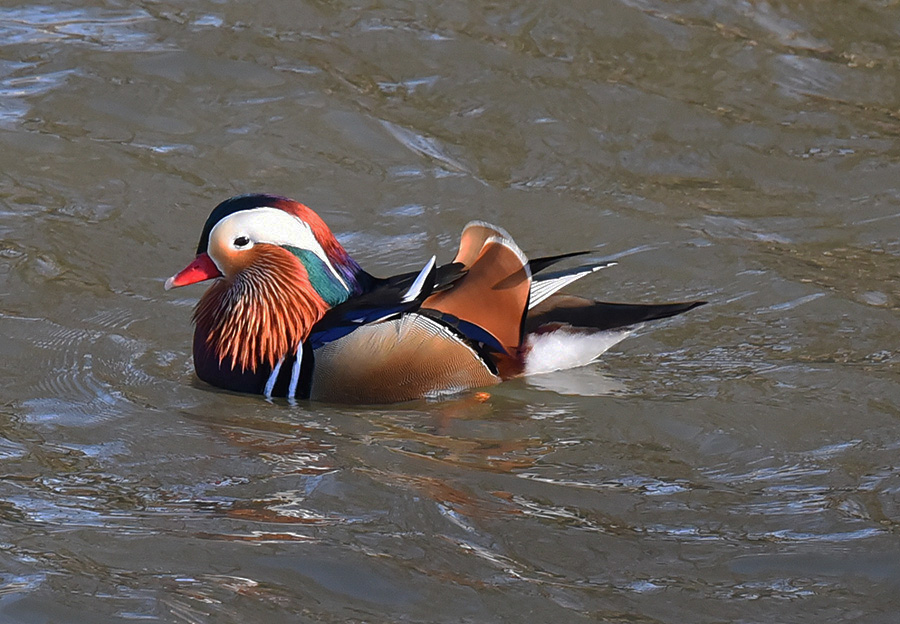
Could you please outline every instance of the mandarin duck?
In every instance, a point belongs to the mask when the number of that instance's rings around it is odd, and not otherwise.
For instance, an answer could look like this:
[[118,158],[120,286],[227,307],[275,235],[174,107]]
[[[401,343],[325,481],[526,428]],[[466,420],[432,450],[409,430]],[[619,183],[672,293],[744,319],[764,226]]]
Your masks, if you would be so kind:
[[254,193],[235,197],[218,204],[205,222],[194,261],[166,281],[166,290],[214,279],[194,310],[193,360],[197,376],[209,384],[233,391],[344,403],[386,403],[451,394],[496,384],[505,379],[588,364],[628,333],[631,325],[672,316],[704,304],[700,301],[659,304],[604,303],[556,292],[585,275],[615,263],[597,261],[561,271],[543,272],[558,261],[587,253],[579,252],[529,260],[503,229],[478,220],[464,227],[454,261],[438,267],[433,256],[423,269],[382,279],[367,273],[345,250],[322,219],[308,207],[291,199]]

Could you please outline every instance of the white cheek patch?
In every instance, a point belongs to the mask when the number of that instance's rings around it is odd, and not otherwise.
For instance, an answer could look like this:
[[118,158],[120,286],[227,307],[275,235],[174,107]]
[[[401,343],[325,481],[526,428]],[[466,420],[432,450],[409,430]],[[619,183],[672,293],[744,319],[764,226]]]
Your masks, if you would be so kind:
[[[332,265],[325,252],[316,239],[309,225],[300,219],[282,210],[269,207],[261,207],[237,212],[222,219],[211,229],[208,250],[209,255],[220,269],[223,258],[216,258],[220,250],[237,251],[250,248],[253,244],[266,243],[281,246],[289,246],[308,250],[315,254],[329,269],[338,281],[346,288],[346,283]],[[234,246],[234,240],[242,236],[249,238],[252,244],[239,249]]]

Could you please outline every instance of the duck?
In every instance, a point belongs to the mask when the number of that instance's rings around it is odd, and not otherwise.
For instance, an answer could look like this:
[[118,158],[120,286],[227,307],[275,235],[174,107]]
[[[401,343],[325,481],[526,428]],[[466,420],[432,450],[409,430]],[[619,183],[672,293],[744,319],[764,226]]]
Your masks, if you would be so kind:
[[[194,260],[165,282],[165,290],[212,281],[193,311],[193,364],[199,380],[230,392],[348,404],[379,404],[445,397],[492,386],[505,380],[586,365],[644,322],[675,316],[707,303],[699,300],[657,304],[608,303],[560,292],[566,285],[616,263],[608,260],[584,261],[585,251],[528,259],[504,228],[473,220],[462,231],[458,251],[451,262],[438,265],[434,256],[420,269],[383,278],[368,273],[352,257],[317,213],[296,200],[269,194],[244,194],[225,200],[213,208],[202,229]],[[581,259],[574,267],[548,270],[574,258]]]

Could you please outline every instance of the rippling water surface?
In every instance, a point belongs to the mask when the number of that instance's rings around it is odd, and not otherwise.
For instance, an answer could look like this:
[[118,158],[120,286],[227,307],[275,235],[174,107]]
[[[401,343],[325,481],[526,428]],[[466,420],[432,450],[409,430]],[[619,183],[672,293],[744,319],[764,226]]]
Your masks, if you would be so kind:
[[[890,1],[809,2],[632,0],[490,3],[158,2],[74,1],[51,5],[5,3],[0,10],[0,616],[3,622],[798,622],[897,622],[900,582],[900,313],[900,14]],[[163,292],[163,280],[189,261],[207,211],[233,193],[263,190],[296,197],[319,211],[355,256],[374,273],[416,268],[431,254],[450,259],[461,227],[472,218],[497,222],[534,255],[589,248],[620,261],[579,289],[612,300],[710,299],[711,305],[638,332],[592,366],[495,387],[486,402],[475,396],[373,409],[278,403],[214,391],[192,379],[189,316],[202,288]]]

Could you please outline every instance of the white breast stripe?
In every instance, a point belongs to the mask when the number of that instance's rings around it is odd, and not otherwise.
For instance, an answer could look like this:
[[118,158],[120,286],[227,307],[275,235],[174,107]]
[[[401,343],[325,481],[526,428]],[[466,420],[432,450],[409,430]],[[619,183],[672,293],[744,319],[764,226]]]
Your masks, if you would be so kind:
[[267,381],[264,391],[264,396],[269,399],[273,398],[272,397],[272,392],[280,371],[284,358],[282,357],[276,364],[271,373]]
[[301,343],[297,351],[295,361],[292,368],[292,373],[287,395],[287,399],[294,399],[296,395],[297,387],[299,380],[302,358],[303,344]]

